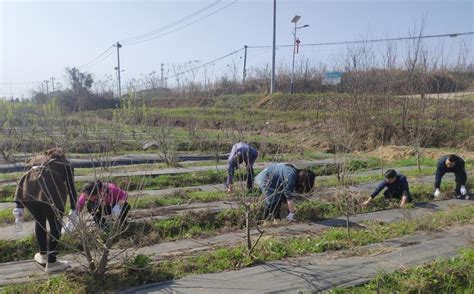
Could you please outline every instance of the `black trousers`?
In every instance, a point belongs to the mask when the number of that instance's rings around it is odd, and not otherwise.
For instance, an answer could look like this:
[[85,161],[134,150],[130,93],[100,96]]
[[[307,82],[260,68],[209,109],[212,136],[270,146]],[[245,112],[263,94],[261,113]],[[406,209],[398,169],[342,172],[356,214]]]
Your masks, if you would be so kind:
[[249,165],[248,167],[247,165],[246,179],[247,185],[247,189],[250,190],[253,188],[253,181],[255,173],[254,172],[253,165]]
[[[95,222],[102,228],[105,226],[106,222],[105,215],[111,215],[112,213],[112,206],[106,205],[100,205],[99,203],[91,201],[87,201],[87,209],[89,213],[93,216]],[[130,209],[130,205],[126,202],[122,205],[122,209],[119,217],[120,221],[120,224],[124,222],[127,216]]]
[[[403,195],[402,196],[402,192],[389,190],[385,190],[383,194],[385,199],[388,200],[394,198],[401,200]],[[412,200],[410,193],[408,196],[408,202],[411,202]]]
[[455,174],[455,181],[456,185],[455,190],[456,195],[461,195],[460,189],[462,185],[465,185],[467,180],[466,179],[464,176],[464,175],[459,174]]
[[281,207],[286,198],[284,195],[274,196],[279,198],[274,200],[271,204],[265,203],[265,206],[263,214],[263,219],[281,219]]
[[[55,262],[58,252],[59,241],[61,236],[61,234],[63,211],[58,211],[57,209],[53,209],[49,204],[42,202],[37,201],[33,202],[24,202],[23,204],[31,213],[35,220],[35,233],[41,254],[48,254],[48,263]],[[49,235],[46,229],[46,222],[49,223],[50,230]]]

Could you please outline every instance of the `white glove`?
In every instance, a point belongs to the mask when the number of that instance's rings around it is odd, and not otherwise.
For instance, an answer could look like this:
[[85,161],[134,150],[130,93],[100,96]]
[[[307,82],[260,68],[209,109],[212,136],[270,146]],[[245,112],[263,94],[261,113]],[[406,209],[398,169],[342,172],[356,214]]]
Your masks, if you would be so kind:
[[119,216],[121,212],[121,208],[119,204],[116,204],[112,209],[112,214],[113,216],[117,217]]
[[286,218],[288,221],[293,221],[294,219],[294,213],[292,213],[290,212]]
[[434,197],[439,197],[441,194],[440,190],[438,189],[436,189],[434,193]]
[[467,193],[467,191],[464,185],[463,184],[460,188],[460,191],[461,195],[465,196]]
[[78,217],[77,211],[76,209],[72,209],[69,214],[69,217],[71,221],[76,222]]
[[14,208],[12,212],[16,219],[23,218],[24,214],[24,208]]

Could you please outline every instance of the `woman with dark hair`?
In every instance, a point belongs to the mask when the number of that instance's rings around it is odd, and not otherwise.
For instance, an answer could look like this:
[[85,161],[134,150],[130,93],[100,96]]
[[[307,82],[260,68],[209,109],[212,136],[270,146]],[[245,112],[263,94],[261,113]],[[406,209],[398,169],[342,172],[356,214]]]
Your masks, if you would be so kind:
[[307,169],[301,170],[288,163],[278,163],[270,165],[256,176],[255,181],[258,185],[265,198],[264,219],[271,218],[280,219],[281,205],[285,199],[288,205],[289,213],[286,219],[290,221],[294,220],[295,208],[294,198],[295,194],[309,193],[312,189],[315,181],[315,173]]
[[[13,212],[16,217],[21,219],[24,215],[23,211],[25,206],[28,209],[35,220],[35,233],[40,250],[40,252],[35,254],[34,260],[40,264],[45,266],[45,271],[49,273],[66,269],[69,263],[57,259],[59,241],[61,236],[62,220],[68,193],[69,195],[71,209],[70,218],[74,220],[77,216],[76,209],[76,200],[77,196],[74,184],[74,170],[70,162],[66,159],[65,154],[61,148],[51,148],[44,155],[35,157],[29,160],[26,165],[26,172],[21,178],[18,184],[15,194],[15,199],[16,207]],[[50,231],[48,235],[45,222],[49,223]]]
[[105,215],[112,215],[118,217],[120,220],[120,224],[124,222],[130,209],[129,203],[127,202],[128,194],[113,183],[103,183],[99,180],[94,182],[90,182],[84,186],[83,191],[79,198],[77,206],[79,211],[82,211],[85,206],[96,222],[101,228],[104,228],[106,223]]

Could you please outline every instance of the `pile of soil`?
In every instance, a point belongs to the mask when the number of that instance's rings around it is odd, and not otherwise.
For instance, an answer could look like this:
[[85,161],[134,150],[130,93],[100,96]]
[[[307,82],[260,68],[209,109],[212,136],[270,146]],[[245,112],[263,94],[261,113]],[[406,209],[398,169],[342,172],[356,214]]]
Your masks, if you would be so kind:
[[[395,160],[411,158],[415,156],[415,152],[411,147],[407,146],[397,146],[392,145],[388,146],[382,146],[373,151],[367,153],[367,155],[380,158],[381,157],[386,161],[395,161]],[[474,152],[468,151],[451,151],[442,149],[426,148],[422,148],[422,157],[428,157],[433,159],[437,159],[446,154],[455,153],[459,155],[465,159],[474,159]]]

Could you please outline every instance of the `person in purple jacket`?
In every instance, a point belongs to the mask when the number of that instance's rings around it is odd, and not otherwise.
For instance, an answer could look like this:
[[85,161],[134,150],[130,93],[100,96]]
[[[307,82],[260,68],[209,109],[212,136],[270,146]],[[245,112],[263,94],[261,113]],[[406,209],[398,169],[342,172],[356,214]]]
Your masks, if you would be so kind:
[[254,173],[253,166],[258,156],[258,151],[253,147],[246,143],[240,142],[234,145],[229,155],[228,162],[228,167],[227,172],[228,174],[226,184],[227,192],[233,192],[233,182],[234,174],[235,170],[239,168],[239,164],[245,163],[246,167],[247,187],[250,191],[253,187],[253,181]]
[[99,180],[86,184],[80,196],[77,204],[77,208],[80,212],[86,207],[89,212],[93,216],[94,220],[101,228],[105,228],[106,221],[103,215],[112,215],[118,217],[121,223],[124,222],[130,209],[129,203],[127,202],[128,194],[113,183],[103,183]]

